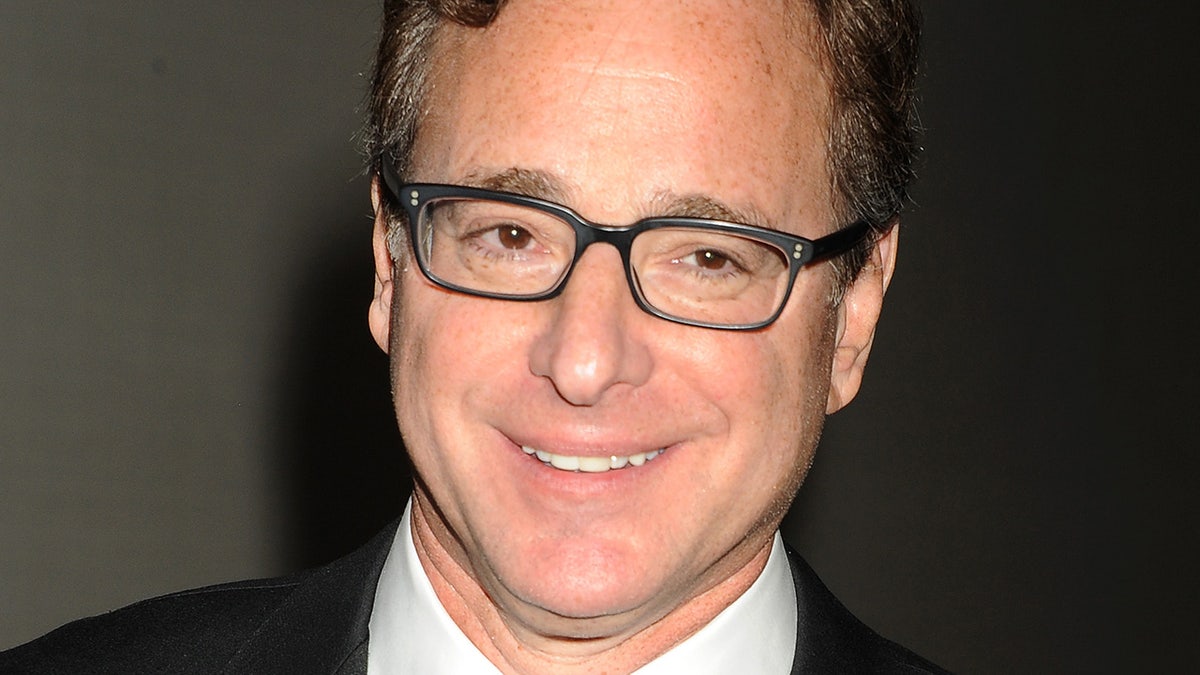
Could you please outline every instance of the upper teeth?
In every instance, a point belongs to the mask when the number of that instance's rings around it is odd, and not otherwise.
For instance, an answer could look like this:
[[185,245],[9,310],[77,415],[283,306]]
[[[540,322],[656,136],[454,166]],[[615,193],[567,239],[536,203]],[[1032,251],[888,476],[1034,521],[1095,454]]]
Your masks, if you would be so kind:
[[630,465],[639,466],[663,453],[666,449],[662,449],[625,456],[612,455],[607,457],[559,455],[527,446],[522,446],[522,450],[527,454],[535,456],[546,465],[562,470],[598,473],[623,468]]

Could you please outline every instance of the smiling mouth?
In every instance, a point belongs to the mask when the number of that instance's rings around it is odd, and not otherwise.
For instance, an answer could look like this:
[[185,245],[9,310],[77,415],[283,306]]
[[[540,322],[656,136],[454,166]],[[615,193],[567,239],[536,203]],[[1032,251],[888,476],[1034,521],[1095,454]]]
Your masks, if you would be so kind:
[[665,452],[665,448],[652,451],[625,456],[612,455],[608,457],[559,455],[527,446],[521,446],[522,450],[528,455],[535,457],[546,465],[556,469],[573,472],[601,473],[624,468],[631,466],[636,467],[641,466]]

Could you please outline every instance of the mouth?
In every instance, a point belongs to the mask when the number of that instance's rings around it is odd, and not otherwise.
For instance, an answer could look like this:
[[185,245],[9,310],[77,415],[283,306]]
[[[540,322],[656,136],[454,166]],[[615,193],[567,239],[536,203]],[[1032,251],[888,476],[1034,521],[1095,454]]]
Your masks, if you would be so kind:
[[527,446],[521,446],[522,450],[528,455],[535,457],[547,466],[560,470],[570,472],[602,473],[615,470],[641,466],[665,452],[665,448],[631,455],[585,456],[559,455]]

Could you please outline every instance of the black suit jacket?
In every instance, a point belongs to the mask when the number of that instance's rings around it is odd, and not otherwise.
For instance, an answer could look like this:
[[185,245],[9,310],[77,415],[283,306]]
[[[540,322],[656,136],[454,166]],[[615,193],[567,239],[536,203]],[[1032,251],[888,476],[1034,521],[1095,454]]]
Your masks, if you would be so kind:
[[[107,614],[70,623],[41,638],[0,654],[0,674],[200,674],[310,674],[366,675],[368,627],[377,582],[397,527],[395,523],[358,551],[326,566],[288,577],[234,583],[186,591],[144,601]],[[839,603],[805,562],[790,549],[788,553],[798,598],[798,634],[793,673],[942,673],[941,669],[871,631]]]

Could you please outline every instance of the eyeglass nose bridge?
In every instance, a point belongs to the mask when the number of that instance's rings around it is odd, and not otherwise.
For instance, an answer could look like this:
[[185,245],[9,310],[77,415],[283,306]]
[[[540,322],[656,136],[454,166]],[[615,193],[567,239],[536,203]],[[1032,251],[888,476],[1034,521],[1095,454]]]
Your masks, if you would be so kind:
[[617,250],[623,267],[628,288],[639,308],[652,315],[671,320],[675,318],[659,310],[648,303],[642,293],[632,265],[631,255],[633,239],[647,228],[646,223],[641,222],[626,226],[612,226],[590,222],[569,211],[557,214],[571,224],[575,231],[575,250],[572,260],[554,287],[543,297],[548,299],[559,296],[570,281],[579,262],[589,247],[595,244],[609,244]]

